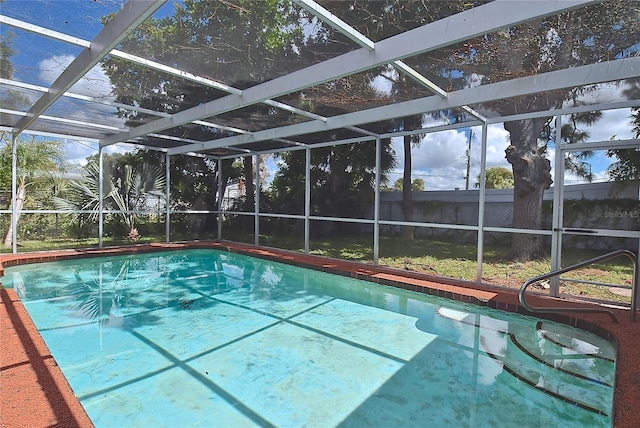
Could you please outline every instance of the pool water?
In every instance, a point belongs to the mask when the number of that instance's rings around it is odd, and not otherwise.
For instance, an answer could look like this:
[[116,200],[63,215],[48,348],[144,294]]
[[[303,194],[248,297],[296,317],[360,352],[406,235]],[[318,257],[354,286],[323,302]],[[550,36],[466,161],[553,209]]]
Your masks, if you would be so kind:
[[615,355],[612,344],[589,333],[568,326],[297,267],[217,250],[189,250],[129,256],[78,259],[6,268],[3,286],[14,287],[70,384],[96,427],[187,426],[367,427],[425,426],[442,427],[611,427]]

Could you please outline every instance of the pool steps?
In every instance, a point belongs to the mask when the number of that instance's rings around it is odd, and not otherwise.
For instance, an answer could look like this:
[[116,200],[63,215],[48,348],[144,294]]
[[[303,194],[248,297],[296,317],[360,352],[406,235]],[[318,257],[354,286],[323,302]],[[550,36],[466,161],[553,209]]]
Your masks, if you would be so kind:
[[[440,307],[436,312],[440,316],[481,329],[480,342],[485,354],[501,366],[503,370],[518,380],[555,399],[603,416],[611,416],[614,380],[597,372],[597,365],[615,364],[615,351],[605,340],[595,336],[576,338],[577,330],[560,325],[541,321],[536,324],[534,331],[520,331],[516,333],[489,328],[485,325],[479,325],[464,313]],[[490,333],[497,335],[502,335],[506,338],[507,348],[494,349],[489,346],[485,336]],[[581,349],[588,349],[588,352],[581,352]]]

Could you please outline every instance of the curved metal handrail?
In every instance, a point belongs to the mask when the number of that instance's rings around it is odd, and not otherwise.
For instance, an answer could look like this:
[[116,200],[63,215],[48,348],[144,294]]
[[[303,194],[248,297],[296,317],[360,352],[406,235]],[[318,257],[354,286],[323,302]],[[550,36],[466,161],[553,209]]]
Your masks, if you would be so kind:
[[607,309],[601,308],[578,308],[574,307],[570,308],[550,307],[532,307],[526,302],[525,295],[526,289],[531,285],[546,279],[599,262],[625,255],[632,261],[634,268],[632,284],[631,318],[635,323],[636,313],[637,294],[638,282],[638,258],[632,251],[626,250],[617,250],[571,266],[553,271],[546,274],[531,278],[524,282],[520,289],[519,296],[520,303],[527,311],[535,313],[546,312],[556,313],[557,312],[594,312],[607,313],[615,323],[618,320],[613,312]]

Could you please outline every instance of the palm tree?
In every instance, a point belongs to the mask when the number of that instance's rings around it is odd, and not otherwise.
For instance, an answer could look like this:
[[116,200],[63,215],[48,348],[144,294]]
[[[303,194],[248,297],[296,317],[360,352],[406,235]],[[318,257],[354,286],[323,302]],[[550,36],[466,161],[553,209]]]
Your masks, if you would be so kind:
[[[165,186],[165,178],[163,172],[156,166],[145,164],[141,167],[135,168],[131,165],[124,165],[124,176],[114,181],[110,174],[104,174],[103,185],[103,208],[116,210],[128,227],[130,239],[137,240],[139,235],[135,225],[139,217],[134,211],[145,207],[148,197],[154,193],[162,192]],[[83,178],[79,180],[73,180],[69,182],[69,197],[65,199],[60,197],[54,198],[56,205],[61,209],[73,211],[90,211],[88,220],[94,222],[98,220],[100,202],[99,193],[99,165],[91,161],[85,168]],[[76,214],[75,220],[83,221],[82,214]]]
[[[4,239],[4,247],[9,248],[12,244],[14,233],[14,224],[17,225],[27,194],[28,187],[44,180],[52,180],[56,173],[64,171],[65,167],[64,150],[62,142],[43,139],[35,136],[28,138],[21,138],[17,140],[16,153],[16,170],[17,186],[15,198],[12,202],[12,207],[15,206],[15,210],[12,209],[12,217]],[[0,174],[4,183],[11,182],[12,156],[12,146],[9,134],[2,132],[0,138],[2,145],[0,152]]]

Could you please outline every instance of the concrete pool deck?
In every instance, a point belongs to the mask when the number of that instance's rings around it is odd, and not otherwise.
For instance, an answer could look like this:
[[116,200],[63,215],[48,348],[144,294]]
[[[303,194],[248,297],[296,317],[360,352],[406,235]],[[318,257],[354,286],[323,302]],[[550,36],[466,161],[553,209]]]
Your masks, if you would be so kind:
[[[0,427],[46,427],[50,426],[71,427],[89,427],[93,425],[68,384],[13,289],[0,289]],[[193,248],[215,248],[283,261],[289,263],[408,289],[514,312],[523,312],[518,303],[517,292],[513,290],[466,282],[439,278],[375,266],[229,242],[195,242],[176,244],[155,244],[113,248],[70,250],[9,255],[0,255],[0,283],[4,267],[18,264],[51,261],[77,257],[88,257]],[[629,310],[613,309],[619,320],[615,323],[605,314],[577,314],[570,316],[537,316],[576,325],[617,342],[618,351],[614,400],[614,427],[640,427],[640,398],[637,393],[640,389],[640,349],[638,345],[640,324],[631,322]],[[564,303],[555,299],[531,296],[531,304],[554,306]]]

